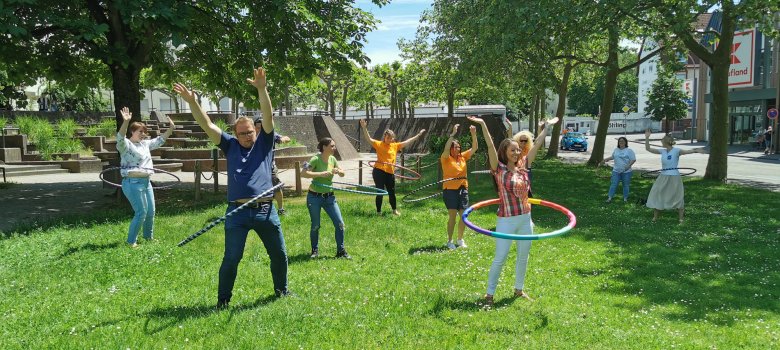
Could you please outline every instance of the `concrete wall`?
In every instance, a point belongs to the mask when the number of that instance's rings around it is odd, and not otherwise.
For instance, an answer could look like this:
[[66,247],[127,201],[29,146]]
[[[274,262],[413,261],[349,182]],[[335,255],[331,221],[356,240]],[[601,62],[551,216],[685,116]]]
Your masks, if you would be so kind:
[[[473,124],[464,117],[453,117],[452,119],[446,118],[380,119],[370,119],[366,128],[373,139],[381,140],[385,129],[392,129],[396,134],[396,139],[401,142],[413,136],[423,129],[427,130],[423,136],[412,144],[403,150],[407,153],[427,153],[428,139],[432,136],[448,136],[455,124],[460,124],[459,134],[468,134],[468,127]],[[359,132],[359,125],[357,120],[336,120],[336,122],[348,136],[361,139],[359,152],[373,152],[369,142],[362,137]],[[485,121],[497,147],[505,136],[506,128],[500,118],[486,117]]]

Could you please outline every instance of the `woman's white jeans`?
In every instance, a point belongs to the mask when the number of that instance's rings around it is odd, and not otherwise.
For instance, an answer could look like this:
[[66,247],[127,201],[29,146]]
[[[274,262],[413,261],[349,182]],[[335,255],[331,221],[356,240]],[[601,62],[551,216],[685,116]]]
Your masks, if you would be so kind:
[[[531,240],[512,240],[495,238],[496,248],[495,257],[489,272],[488,281],[487,294],[494,295],[497,286],[501,271],[504,265],[513,241],[517,245],[517,257],[515,267],[515,289],[522,290],[524,287],[524,283],[531,244]],[[531,223],[531,214],[526,214],[508,217],[499,217],[497,223],[496,231],[502,233],[524,235],[533,234],[533,229]]]

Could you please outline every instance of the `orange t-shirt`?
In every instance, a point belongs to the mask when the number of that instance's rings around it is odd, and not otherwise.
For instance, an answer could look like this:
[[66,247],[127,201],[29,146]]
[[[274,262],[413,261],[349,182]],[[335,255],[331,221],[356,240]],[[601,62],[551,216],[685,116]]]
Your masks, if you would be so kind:
[[[441,165],[443,170],[443,179],[459,177],[467,177],[467,161],[471,158],[472,154],[471,149],[461,153],[462,157],[460,161],[451,156],[444,158],[440,158]],[[447,181],[443,182],[443,189],[452,189],[456,190],[463,186],[468,189],[468,181],[465,179],[459,180]]]
[[396,155],[398,150],[402,148],[402,144],[398,142],[389,143],[385,143],[381,141],[372,141],[372,147],[376,150],[377,156],[377,163],[374,164],[374,168],[377,168],[389,174],[394,174],[395,172],[394,165],[396,161]]

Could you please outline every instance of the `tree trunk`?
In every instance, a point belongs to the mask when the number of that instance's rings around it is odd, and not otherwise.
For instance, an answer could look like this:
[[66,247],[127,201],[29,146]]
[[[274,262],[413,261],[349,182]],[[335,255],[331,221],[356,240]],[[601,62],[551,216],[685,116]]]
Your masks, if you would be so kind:
[[343,87],[342,106],[342,119],[346,119],[347,105],[347,96],[349,87],[346,83]]
[[619,40],[619,34],[616,28],[609,27],[609,41],[607,65],[607,71],[604,84],[604,94],[602,102],[595,142],[592,148],[592,152],[587,164],[596,167],[603,159],[606,138],[614,103],[614,97],[616,92],[617,80],[620,69],[618,60]]
[[366,102],[365,105],[365,115],[366,119],[370,119],[370,102]]
[[409,110],[410,118],[415,118],[415,109],[414,105],[410,100],[409,106]]
[[290,87],[287,85],[285,85],[284,93],[285,109],[285,115],[291,115],[293,109],[291,101]]
[[537,115],[539,100],[538,94],[534,94],[532,103],[531,112],[529,118],[529,131],[533,133],[535,137],[537,134],[538,136],[536,124],[537,126]]
[[116,130],[118,131],[123,122],[120,111],[123,107],[128,107],[132,115],[131,122],[141,121],[140,105],[141,105],[140,69],[134,69],[132,65],[124,68],[118,65],[111,65],[110,67],[112,78],[112,88],[114,92],[114,104],[116,124],[117,124]]
[[[709,143],[710,147],[710,152],[704,178],[720,181],[724,181],[727,176],[728,163],[727,158],[728,151],[727,149],[728,141],[729,119],[728,73],[730,66],[730,52],[725,51],[728,56],[720,59],[711,66],[712,92],[713,98],[711,134]],[[730,47],[733,40],[733,31],[727,43],[722,38],[728,35],[722,35],[720,45],[726,44]]]
[[561,127],[564,121],[564,117],[566,104],[566,99],[568,91],[568,86],[573,66],[568,60],[564,68],[563,75],[558,88],[559,101],[557,107],[556,116],[559,120],[554,125],[551,134],[551,141],[546,158],[552,158],[557,157],[559,140],[558,136],[561,132]]
[[454,117],[454,97],[455,93],[454,89],[451,89],[446,92],[448,111],[448,118],[451,118],[450,119]]

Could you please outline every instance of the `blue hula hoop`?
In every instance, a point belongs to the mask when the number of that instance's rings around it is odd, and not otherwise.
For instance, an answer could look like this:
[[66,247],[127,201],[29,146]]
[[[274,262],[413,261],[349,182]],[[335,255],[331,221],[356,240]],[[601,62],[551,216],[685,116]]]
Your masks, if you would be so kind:
[[333,184],[338,184],[348,186],[353,186],[359,188],[374,190],[370,192],[368,191],[355,190],[353,189],[342,187],[336,187],[328,185],[323,184],[312,180],[312,184],[326,188],[342,191],[360,194],[372,195],[376,195],[381,196],[388,195],[388,191],[374,187],[357,184],[348,183],[342,182],[332,181]]

